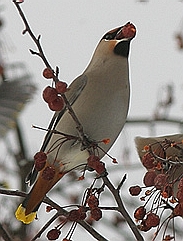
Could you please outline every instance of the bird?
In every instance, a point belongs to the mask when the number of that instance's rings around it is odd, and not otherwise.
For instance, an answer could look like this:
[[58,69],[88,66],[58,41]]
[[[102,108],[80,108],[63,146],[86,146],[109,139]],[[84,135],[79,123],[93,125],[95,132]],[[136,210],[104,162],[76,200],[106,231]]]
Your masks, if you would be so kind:
[[[154,170],[157,174],[162,173],[166,174],[169,178],[167,179],[170,183],[171,186],[173,182],[173,186],[174,196],[177,192],[177,189],[178,181],[182,177],[183,173],[183,165],[182,167],[183,159],[183,134],[171,134],[173,135],[160,136],[148,137],[144,137],[136,136],[135,141],[137,152],[144,167],[149,171]],[[153,154],[149,156],[151,157],[144,158],[148,153],[152,153]],[[158,166],[158,161],[162,165]]]
[[[157,150],[160,154],[160,148],[164,148],[163,147],[164,144],[165,146],[164,150],[166,151],[166,155],[165,158],[171,158],[174,162],[177,156],[180,156],[181,149],[177,149],[171,144],[176,143],[178,143],[179,147],[183,148],[183,134],[173,134],[171,135],[160,136],[148,137],[142,137],[138,136],[135,138],[135,142],[138,154],[141,160],[145,153],[144,148],[145,147],[151,145],[151,147],[152,151],[156,152]],[[167,148],[168,147],[170,148]]]
[[[84,138],[89,143],[96,143],[106,138],[110,140],[109,144],[100,143],[100,148],[97,149],[97,154],[100,159],[107,153],[119,135],[122,130],[126,120],[129,107],[130,94],[129,71],[129,63],[128,59],[131,40],[136,36],[136,28],[131,22],[127,22],[126,24],[109,31],[102,37],[98,44],[88,65],[82,74],[71,83],[65,95],[72,109],[82,126],[84,135],[83,140],[79,138],[80,133],[76,127],[76,123],[73,119],[67,107],[59,112],[56,112],[48,127],[53,126],[52,130],[47,133],[44,139],[43,144],[41,149],[47,154],[46,166],[41,171],[37,172],[34,167],[29,176],[29,180],[32,185],[34,181],[34,185],[26,197],[16,210],[15,214],[16,218],[26,224],[30,223],[35,219],[37,211],[47,192],[67,173],[72,170],[79,168],[86,167],[87,160],[91,154],[90,150],[83,143]],[[45,177],[45,170],[54,168],[53,176],[50,179],[49,175]]]

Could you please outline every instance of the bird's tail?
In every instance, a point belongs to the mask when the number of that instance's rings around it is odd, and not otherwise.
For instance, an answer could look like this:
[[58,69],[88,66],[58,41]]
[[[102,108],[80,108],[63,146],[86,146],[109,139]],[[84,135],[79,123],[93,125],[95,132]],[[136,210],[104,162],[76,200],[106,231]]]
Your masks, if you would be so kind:
[[43,171],[41,171],[36,182],[31,190],[27,196],[22,203],[23,204],[20,204],[15,213],[16,218],[26,224],[28,224],[32,222],[35,219],[37,211],[47,192],[63,177],[65,173],[61,173],[58,171],[54,171],[56,172],[50,175],[44,175],[47,173],[45,173],[47,169],[46,168],[50,168],[47,166]]

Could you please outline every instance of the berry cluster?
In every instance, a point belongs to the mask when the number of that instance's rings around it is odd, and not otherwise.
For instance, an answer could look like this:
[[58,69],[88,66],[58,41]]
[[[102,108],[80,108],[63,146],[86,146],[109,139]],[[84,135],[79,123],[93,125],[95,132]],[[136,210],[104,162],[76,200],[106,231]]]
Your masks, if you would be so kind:
[[[155,235],[156,237],[159,231],[163,225],[159,225],[165,211],[169,211],[168,217],[163,221],[164,225],[166,222],[165,229],[166,229],[169,223],[169,221],[177,216],[183,217],[183,179],[181,170],[182,166],[183,153],[182,142],[178,143],[171,140],[166,139],[162,141],[154,143],[144,147],[144,151],[145,153],[141,159],[142,163],[148,170],[145,174],[143,180],[146,189],[145,196],[141,197],[141,201],[145,201],[147,199],[146,203],[144,205],[137,208],[134,213],[135,218],[139,224],[138,227],[141,231],[147,231],[154,227],[157,227],[157,231]],[[137,185],[130,187],[129,191],[132,196],[136,196],[140,194],[143,188]],[[147,203],[151,201],[152,203],[151,207],[149,211],[146,210]],[[168,240],[169,235],[165,235],[166,232],[164,232],[163,240]]]
[[55,169],[54,165],[48,166],[46,166],[47,156],[47,154],[41,151],[37,152],[34,156],[34,164],[35,170],[39,171],[38,172],[42,170],[41,177],[45,180],[49,181],[53,179],[55,175]]
[[87,203],[89,207],[90,211],[91,219],[97,221],[101,219],[102,217],[102,212],[100,208],[98,207],[99,205],[99,199],[93,194],[91,194],[87,199]]
[[[84,220],[92,225],[93,221],[97,221],[101,219],[102,217],[102,212],[99,206],[99,197],[102,191],[103,191],[103,187],[99,188],[95,188],[93,187],[95,182],[96,181],[94,181],[90,188],[87,189],[83,198],[82,203],[81,205],[77,205],[77,208],[73,209],[68,212],[66,216],[61,216],[59,219],[59,224],[48,232],[47,235],[48,240],[54,240],[58,239],[61,233],[61,230],[64,225],[69,222],[72,222],[72,225],[69,231],[66,236],[62,241],[71,241],[71,239],[73,232],[76,227],[78,221],[80,221]],[[47,212],[49,212],[55,208],[48,206],[47,208]],[[87,216],[87,212],[89,212],[88,219]]]
[[98,156],[94,155],[90,155],[88,159],[87,158],[87,163],[88,167],[89,167],[95,170],[99,175],[103,174],[106,170],[105,168],[105,164],[101,161],[100,162],[100,158]]
[[[48,103],[49,108],[53,111],[60,111],[64,108],[65,102],[64,104],[64,99],[62,98],[62,94],[64,94],[68,89],[67,87],[67,83],[60,81],[56,80],[58,81],[53,82],[55,83],[55,87],[48,86],[43,90],[43,94],[42,95],[45,102]],[[45,68],[43,72],[43,76],[48,79],[54,79],[54,73],[52,69],[48,68]]]

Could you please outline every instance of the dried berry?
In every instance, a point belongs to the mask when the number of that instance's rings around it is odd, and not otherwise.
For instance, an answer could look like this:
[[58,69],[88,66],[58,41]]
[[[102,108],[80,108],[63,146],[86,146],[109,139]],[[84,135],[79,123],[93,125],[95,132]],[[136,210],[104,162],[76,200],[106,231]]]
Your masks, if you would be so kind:
[[88,205],[90,208],[91,209],[97,207],[98,207],[99,203],[99,201],[97,197],[95,195],[91,195],[87,200]]
[[154,187],[155,185],[156,189],[160,190],[164,190],[162,189],[166,186],[167,182],[167,175],[165,174],[159,174],[155,177],[154,182]]
[[42,178],[48,181],[53,179],[55,175],[55,168],[51,166],[47,166],[43,171],[42,174]]
[[48,86],[43,90],[43,94],[42,95],[44,100],[46,100],[44,101],[48,103],[52,102],[56,100],[58,96],[58,94],[55,88],[51,87],[52,86]]
[[43,71],[43,76],[48,79],[50,79],[54,77],[54,75],[53,70],[49,68],[45,68]]
[[135,219],[140,220],[142,220],[146,214],[146,208],[145,210],[144,206],[141,206],[139,207],[135,210],[134,215]]
[[150,171],[146,172],[146,173],[144,177],[143,181],[146,187],[154,186],[154,180],[157,174],[156,175],[155,171]]
[[47,156],[44,152],[40,151],[41,152],[37,152],[34,156],[35,164],[35,169],[38,171],[42,170],[44,167],[46,163],[47,157]]
[[61,94],[66,92],[67,90],[67,83],[65,82],[60,81],[56,82],[56,85],[55,85],[57,92]]
[[89,155],[91,156],[87,159],[88,165],[88,166],[94,169],[99,174],[103,174],[101,173],[105,172],[105,164],[102,162],[101,162],[99,157],[94,155]]
[[49,108],[53,111],[61,111],[64,107],[64,101],[62,97],[60,96],[56,96],[58,97],[54,100],[49,102],[48,104]]
[[155,167],[155,159],[152,153],[148,152],[150,153],[146,153],[142,158],[142,162],[143,166],[147,168],[148,169],[153,169],[151,168]]
[[152,227],[148,227],[145,223],[145,220],[142,220],[140,224],[139,226],[138,224],[138,228],[142,231],[146,232],[150,230],[151,228]]
[[75,209],[73,210],[71,210],[68,214],[67,219],[70,221],[75,221],[80,220],[80,212],[79,212],[77,208],[77,210]]
[[50,206],[46,206],[46,212],[49,212],[54,209],[54,208]]
[[92,209],[91,210],[90,214],[91,212],[91,218],[95,220],[96,221],[100,220],[102,217],[102,210],[101,212],[100,208],[97,207]]
[[56,228],[51,230],[47,233],[47,236],[48,240],[54,240],[58,239],[61,233],[61,231]]
[[140,194],[141,190],[142,190],[140,186],[136,185],[137,186],[131,186],[129,189],[129,191],[132,196],[136,196]]
[[95,168],[96,172],[100,175],[106,171],[105,166],[105,164],[104,163],[100,161],[99,164],[98,162]]
[[160,220],[159,216],[153,213],[149,213],[147,216],[146,220],[145,218],[145,223],[147,227],[155,227],[159,225],[160,221]]
[[96,168],[97,163],[101,162],[100,161],[100,158],[99,157],[94,155],[90,155],[88,159],[87,160],[88,166],[94,169]]
[[79,220],[84,220],[86,217],[86,211],[84,207],[82,205],[78,210],[78,211],[80,215]]

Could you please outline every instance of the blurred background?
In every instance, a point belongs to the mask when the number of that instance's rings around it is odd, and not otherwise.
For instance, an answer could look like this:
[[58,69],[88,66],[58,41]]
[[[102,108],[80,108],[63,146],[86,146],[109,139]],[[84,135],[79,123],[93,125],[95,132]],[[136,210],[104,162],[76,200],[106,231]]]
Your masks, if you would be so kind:
[[[130,197],[128,189],[131,185],[137,184],[142,185],[142,180],[145,170],[141,165],[135,150],[134,136],[145,136],[166,135],[176,133],[182,133],[183,125],[183,103],[182,99],[183,93],[183,1],[174,0],[168,3],[164,0],[143,1],[131,0],[127,1],[121,0],[112,1],[108,0],[96,0],[85,2],[81,1],[59,0],[50,1],[44,0],[26,0],[21,6],[35,35],[41,35],[41,43],[49,62],[54,68],[58,65],[60,72],[60,79],[65,81],[69,84],[75,77],[81,74],[86,67],[98,42],[105,32],[115,27],[120,26],[130,21],[137,27],[137,36],[132,42],[129,60],[130,64],[131,101],[128,120],[123,131],[115,145],[110,151],[111,155],[117,158],[118,165],[112,164],[110,158],[104,157],[112,182],[116,185],[126,173],[127,179],[122,189],[122,196],[127,209],[133,218],[133,212],[140,203],[139,198]],[[0,163],[0,185],[4,188],[27,190],[24,180],[32,164],[33,156],[40,148],[45,132],[31,127],[35,125],[46,128],[53,114],[42,99],[42,90],[51,83],[42,77],[42,72],[45,67],[40,58],[30,54],[29,49],[37,50],[28,34],[22,35],[24,25],[12,1],[0,0],[0,7],[0,139],[1,152]],[[21,198],[0,195],[1,224],[15,238],[12,240],[30,240],[52,214],[45,214],[44,204],[39,214],[39,220],[28,226],[22,225],[12,216]],[[83,190],[89,186],[92,180],[90,172],[84,182],[75,182],[76,177],[69,175],[48,195],[63,206],[69,203],[77,203],[81,201]],[[109,240],[134,240],[133,235],[123,220],[119,220],[115,213],[105,212],[102,221],[94,224],[95,228]],[[79,226],[73,235],[73,240],[85,239],[89,241],[95,240]],[[106,192],[101,205],[114,205],[113,200]],[[176,241],[182,240],[180,231],[183,225],[180,221]],[[148,234],[143,233],[146,241],[151,240],[154,230]],[[67,233],[69,227],[64,227],[63,233]],[[38,240],[45,240],[45,234]]]

